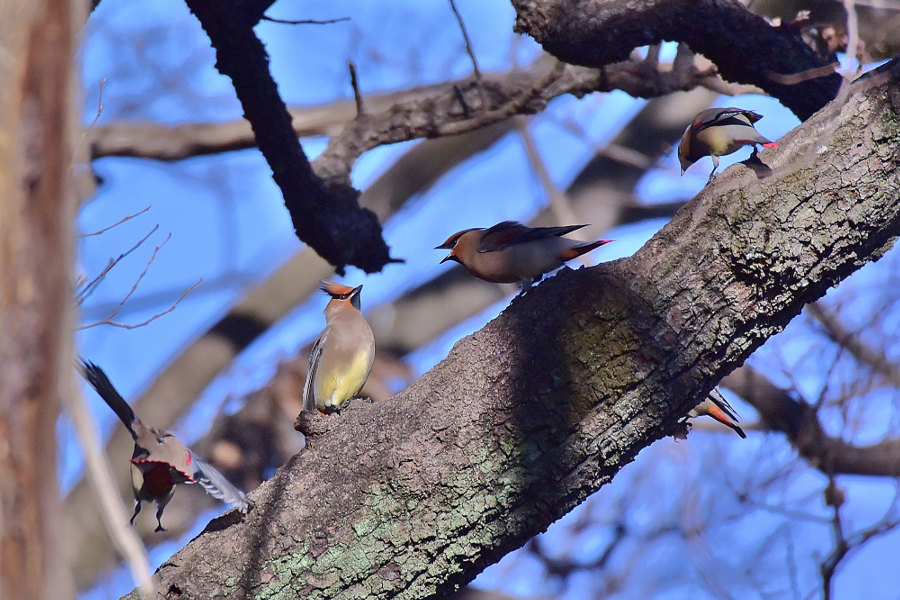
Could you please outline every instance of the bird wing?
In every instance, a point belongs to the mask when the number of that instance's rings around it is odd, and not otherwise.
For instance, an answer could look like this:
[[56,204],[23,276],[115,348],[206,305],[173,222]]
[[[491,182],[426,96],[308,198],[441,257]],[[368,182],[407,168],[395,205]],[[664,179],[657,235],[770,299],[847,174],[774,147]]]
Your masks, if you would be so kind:
[[103,370],[94,363],[81,359],[80,364],[84,377],[120,419],[129,431],[133,439],[137,439],[138,434],[135,430],[134,423],[137,419],[132,409],[115,388]]
[[736,412],[730,404],[721,393],[717,387],[715,387],[709,392],[708,397],[732,420],[738,422],[739,418]]
[[561,236],[584,227],[587,225],[576,225],[553,227],[530,228],[517,222],[509,221],[504,221],[486,230],[476,251],[481,253],[497,251],[513,245],[541,239]]
[[312,411],[316,411],[316,402],[314,386],[314,381],[326,339],[330,328],[326,327],[315,343],[310,355],[306,377],[303,390],[302,401],[303,410]]
[[192,462],[194,469],[194,480],[204,487],[205,491],[215,498],[225,501],[244,513],[253,507],[253,503],[244,492],[229,482],[223,474],[207,463],[192,454]]
[[700,114],[693,124],[693,128],[695,133],[713,126],[720,126],[737,125],[747,127],[752,127],[752,123],[754,123],[762,118],[760,114],[752,111],[736,108],[725,108],[723,109],[705,111]]

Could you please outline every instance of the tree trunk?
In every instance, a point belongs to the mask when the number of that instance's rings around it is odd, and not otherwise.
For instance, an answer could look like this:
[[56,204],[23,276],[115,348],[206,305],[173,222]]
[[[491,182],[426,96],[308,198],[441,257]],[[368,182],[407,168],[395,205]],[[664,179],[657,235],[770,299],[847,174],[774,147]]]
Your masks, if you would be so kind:
[[634,256],[588,269],[565,270],[519,299],[482,330],[460,341],[442,363],[387,403],[356,403],[337,416],[308,418],[309,446],[252,495],[258,506],[245,517],[233,511],[211,523],[205,531],[159,569],[160,594],[168,598],[252,597],[355,598],[416,598],[449,593],[553,522],[603,485],[648,444],[662,436],[716,383],[809,303],[866,262],[882,256],[900,232],[900,141],[898,64],[890,74],[883,72],[854,89],[844,105],[835,101],[761,157],[775,170],[763,180],[742,165],[730,168],[700,194]]
[[3,379],[0,389],[0,482],[0,598],[65,598],[74,596],[71,580],[56,538],[60,520],[59,491],[57,486],[55,428],[62,390],[72,387],[72,300],[70,282],[74,204],[71,182],[72,158],[71,148],[75,112],[72,62],[76,20],[83,22],[72,2],[65,0],[49,0],[38,2],[3,2],[0,35],[3,59],[0,63],[0,289],[0,369]]

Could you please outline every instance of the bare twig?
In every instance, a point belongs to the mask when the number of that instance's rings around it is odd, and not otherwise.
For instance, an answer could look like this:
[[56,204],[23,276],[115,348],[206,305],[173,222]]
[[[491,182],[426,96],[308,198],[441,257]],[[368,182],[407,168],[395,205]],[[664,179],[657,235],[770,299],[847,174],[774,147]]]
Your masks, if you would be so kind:
[[155,597],[155,587],[148,557],[145,549],[135,530],[127,525],[128,513],[118,492],[108,461],[100,450],[98,429],[84,403],[83,396],[79,393],[68,394],[70,417],[83,452],[87,477],[91,483],[100,505],[104,523],[111,540],[127,563],[135,582],[140,588],[146,598]]
[[[550,206],[558,225],[575,224],[579,220],[564,192],[553,182],[545,163],[540,154],[526,122],[522,121],[518,124],[518,131],[522,140],[525,151],[532,168],[540,180],[550,203]],[[583,255],[581,259],[584,264],[590,264]]]
[[452,11],[457,20],[464,39],[467,54],[468,54],[473,65],[474,76],[479,85],[479,91],[482,103],[482,110],[486,110],[488,106],[482,85],[482,77],[472,45],[463,20],[457,8],[454,0],[449,0]]
[[88,127],[81,133],[83,138],[91,128],[92,129],[99,119],[101,115],[103,110],[102,97],[104,86],[108,78],[104,77],[100,81],[99,89],[98,106],[96,114],[94,118]]
[[297,25],[302,24],[315,24],[320,25],[336,23],[350,20],[350,17],[345,17],[323,20],[306,19],[296,20],[287,20],[269,17],[264,15],[259,19],[262,20],[283,24]]
[[900,366],[887,358],[884,352],[872,347],[864,342],[857,333],[847,329],[832,312],[823,306],[821,302],[808,304],[807,309],[810,315],[823,326],[828,337],[841,347],[847,349],[856,359],[887,379],[893,385],[900,385]]
[[82,290],[75,294],[75,299],[76,305],[82,304],[92,293],[113,267],[143,244],[154,232],[158,230],[159,225],[155,225],[151,230],[132,247],[114,259],[110,259],[110,261],[104,269],[92,280],[83,286]]
[[[113,321],[108,316],[106,319],[79,327],[76,329],[81,330],[104,324],[126,329],[133,329],[145,326],[155,320],[173,311],[178,305],[188,294],[199,286],[203,282],[203,278],[184,290],[179,298],[171,305],[166,309],[139,323],[130,324]],[[117,307],[117,311],[121,309],[121,307]]]
[[347,61],[351,79],[351,85],[353,90],[357,113],[357,119],[365,114],[365,111],[362,94],[360,90],[357,74],[355,63],[352,61]]
[[[171,238],[171,232],[162,243],[157,245],[142,271],[133,284],[130,290],[108,316],[101,320],[77,327],[77,330],[82,330],[105,324],[126,329],[132,329],[144,326],[157,319],[169,313],[176,308],[179,303],[194,289],[202,283],[202,278],[196,283],[185,289],[179,298],[165,310],[154,315],[142,322],[135,324],[130,324],[114,321],[114,319],[134,293],[154,261],[159,251]],[[104,275],[111,266],[104,271]]]
[[150,210],[152,205],[148,205],[147,207],[135,213],[128,215],[116,222],[99,230],[92,232],[80,234],[80,237],[87,237],[99,235],[116,227],[121,224],[126,222]]

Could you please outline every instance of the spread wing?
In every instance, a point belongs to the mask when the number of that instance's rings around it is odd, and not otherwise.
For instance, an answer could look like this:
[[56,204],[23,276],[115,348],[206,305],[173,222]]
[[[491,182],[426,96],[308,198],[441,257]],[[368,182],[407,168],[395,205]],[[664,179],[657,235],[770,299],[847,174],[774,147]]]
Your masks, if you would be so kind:
[[302,398],[302,410],[309,411],[316,411],[316,404],[315,391],[313,387],[324,344],[329,332],[329,328],[327,326],[315,343],[310,355],[307,372]]
[[207,493],[216,498],[232,505],[244,514],[253,506],[253,502],[239,489],[228,481],[226,477],[213,467],[192,454],[192,461],[194,468],[194,478],[196,482],[203,486]]
[[482,253],[501,250],[512,245],[553,237],[558,237],[579,229],[587,225],[577,225],[554,227],[531,228],[514,221],[504,221],[486,230],[476,251]]

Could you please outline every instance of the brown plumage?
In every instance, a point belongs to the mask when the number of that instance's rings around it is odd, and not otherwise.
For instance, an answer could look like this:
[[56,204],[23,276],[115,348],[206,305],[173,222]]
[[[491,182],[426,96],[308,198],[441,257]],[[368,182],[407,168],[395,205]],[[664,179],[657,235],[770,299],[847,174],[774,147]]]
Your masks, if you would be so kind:
[[434,249],[449,249],[450,253],[440,261],[453,260],[460,263],[473,275],[484,280],[497,283],[521,283],[523,292],[529,289],[533,282],[544,274],[560,267],[564,263],[611,241],[603,240],[586,243],[560,237],[586,226],[578,225],[555,227],[531,228],[516,222],[504,221],[488,229],[475,228],[463,230],[454,234]]
[[373,363],[375,352],[374,334],[360,311],[360,294],[362,286],[354,288],[332,282],[322,281],[322,289],[332,297],[325,309],[327,325],[317,340],[311,353],[303,393],[303,409],[308,411],[317,410],[324,413],[340,409],[343,404],[358,393],[366,381]]
[[130,521],[132,525],[144,501],[154,501],[158,506],[156,514],[158,524],[155,531],[165,531],[161,524],[161,517],[166,506],[173,496],[176,485],[200,483],[210,495],[233,505],[245,514],[253,505],[243,492],[234,486],[217,470],[197,457],[171,433],[143,424],[112,384],[103,370],[93,363],[82,361],[80,366],[86,379],[122,421],[134,440],[134,449],[130,463],[135,503],[134,512]]
[[697,405],[686,415],[691,418],[703,415],[710,417],[732,429],[742,438],[746,438],[744,431],[737,425],[738,417],[734,410],[717,388],[713,388],[705,399]]
[[678,154],[682,173],[695,162],[705,156],[711,156],[714,166],[708,179],[712,179],[719,164],[718,157],[732,153],[746,145],[754,146],[758,144],[769,146],[775,145],[756,131],[754,124],[763,116],[753,111],[730,107],[728,108],[711,108],[703,111],[697,115],[686,129],[679,143]]

